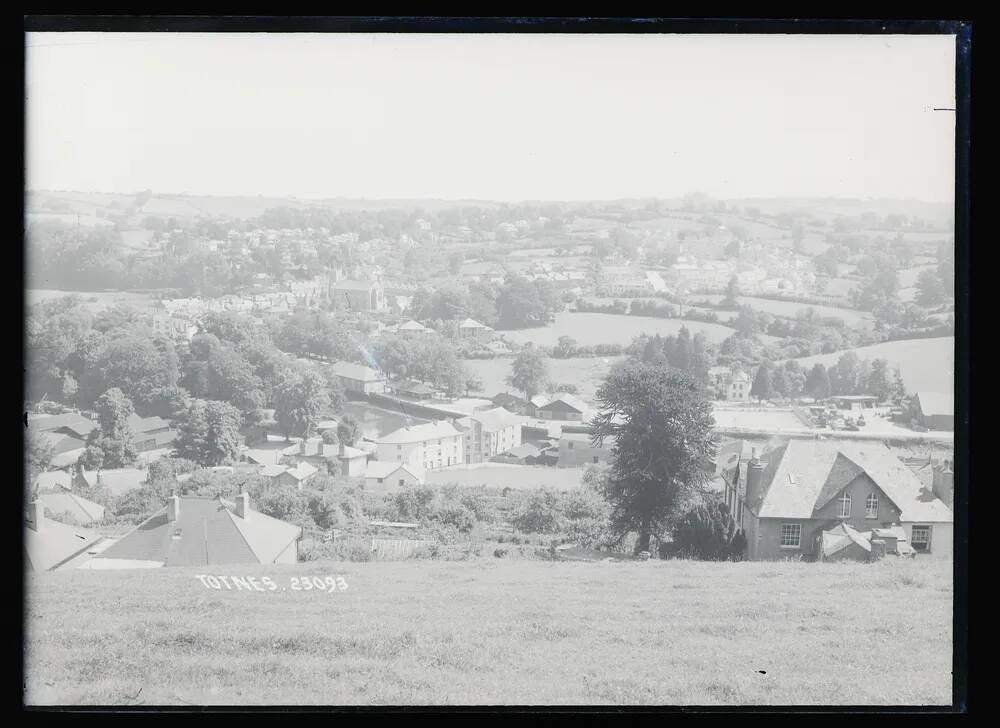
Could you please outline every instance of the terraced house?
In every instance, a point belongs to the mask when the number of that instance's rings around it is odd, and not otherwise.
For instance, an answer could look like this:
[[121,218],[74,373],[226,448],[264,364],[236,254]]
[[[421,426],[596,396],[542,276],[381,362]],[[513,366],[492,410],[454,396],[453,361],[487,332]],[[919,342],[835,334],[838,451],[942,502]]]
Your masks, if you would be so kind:
[[726,501],[747,538],[747,557],[753,560],[820,557],[824,532],[854,531],[862,534],[888,528],[905,536],[909,546],[918,554],[951,557],[953,541],[953,519],[951,510],[881,443],[816,440],[792,440],[766,453],[753,452],[749,462],[732,456],[724,473]]
[[419,465],[428,470],[464,463],[465,459],[463,446],[464,436],[449,421],[440,421],[400,428],[376,440],[378,461],[404,463]]

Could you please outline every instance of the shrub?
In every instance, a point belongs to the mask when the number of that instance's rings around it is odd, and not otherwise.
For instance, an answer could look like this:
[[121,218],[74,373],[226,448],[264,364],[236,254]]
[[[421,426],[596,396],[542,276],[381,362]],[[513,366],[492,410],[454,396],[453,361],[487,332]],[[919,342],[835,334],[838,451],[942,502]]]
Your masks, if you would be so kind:
[[508,553],[508,549],[504,548],[496,548],[493,553],[494,557],[499,558],[503,558]]
[[674,546],[669,550],[679,555],[685,555],[704,560],[729,560],[741,557],[746,544],[745,536],[737,528],[728,507],[723,502],[713,502],[696,506],[688,511],[674,527],[672,531]]
[[557,494],[546,489],[542,489],[531,494],[526,501],[521,504],[512,519],[512,525],[518,530],[525,533],[551,534],[557,532],[562,528],[563,520],[559,507],[559,498]]

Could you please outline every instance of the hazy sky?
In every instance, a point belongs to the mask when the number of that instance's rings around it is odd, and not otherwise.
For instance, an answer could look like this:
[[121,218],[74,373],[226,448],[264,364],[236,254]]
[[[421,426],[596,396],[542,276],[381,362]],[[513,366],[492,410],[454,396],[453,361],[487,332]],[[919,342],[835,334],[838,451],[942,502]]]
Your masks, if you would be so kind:
[[954,36],[658,35],[142,34],[44,33],[27,35],[27,187],[34,189],[134,192],[148,187],[158,192],[319,197],[397,197],[564,200],[678,196],[697,190],[719,197],[819,196],[912,198],[951,202],[954,182],[954,113],[933,107],[954,108]]

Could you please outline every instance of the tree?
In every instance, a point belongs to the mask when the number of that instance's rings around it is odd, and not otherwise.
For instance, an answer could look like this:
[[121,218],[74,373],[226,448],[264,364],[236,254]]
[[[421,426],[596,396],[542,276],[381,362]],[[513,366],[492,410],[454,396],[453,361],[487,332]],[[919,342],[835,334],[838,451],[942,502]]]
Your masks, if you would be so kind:
[[329,406],[329,397],[324,380],[318,373],[311,371],[300,373],[291,370],[287,370],[276,387],[275,417],[287,441],[291,435],[306,437],[312,433],[323,409]]
[[737,299],[739,295],[739,290],[737,277],[733,276],[728,283],[725,296],[720,303],[722,307],[728,310],[735,310],[739,308],[739,303]]
[[469,370],[467,373],[464,383],[466,397],[469,397],[472,392],[482,392],[484,386],[484,382],[481,376],[477,372]]
[[27,434],[26,465],[27,484],[33,484],[38,475],[48,470],[54,455],[54,445],[30,429]]
[[593,445],[602,447],[605,440],[611,440],[611,469],[607,478],[605,494],[612,507],[611,522],[613,529],[622,537],[632,530],[639,533],[636,551],[648,550],[652,533],[663,531],[670,523],[683,499],[706,482],[705,462],[714,460],[712,405],[703,388],[686,373],[638,362],[626,362],[612,370],[597,391],[598,413],[591,423]]
[[772,395],[771,373],[767,364],[765,363],[759,366],[750,389],[750,395],[760,400],[770,399]]
[[360,437],[361,433],[359,424],[351,415],[345,415],[338,423],[336,432],[339,442],[343,442],[346,446],[353,446]]
[[828,376],[826,367],[822,364],[817,362],[811,369],[805,384],[805,390],[808,394],[816,399],[825,399],[830,396],[831,391],[830,380]]
[[933,307],[944,303],[946,295],[946,289],[936,271],[929,269],[921,271],[916,282],[916,302],[922,306],[929,307]]
[[[95,406],[98,414],[99,427],[92,432],[88,439],[88,444],[101,450],[103,467],[116,468],[131,465],[138,455],[134,442],[134,437],[128,420],[135,413],[132,401],[117,387],[108,390],[98,398]],[[90,458],[97,459],[97,454],[93,453]]]
[[531,281],[519,275],[511,275],[500,289],[497,299],[497,308],[498,326],[509,329],[543,326],[549,322],[560,305],[558,298],[547,281]]
[[898,404],[907,398],[907,390],[898,365],[894,367],[893,374],[891,397]]
[[161,388],[155,391],[149,399],[148,409],[150,414],[170,419],[180,418],[187,410],[190,398],[190,394],[184,388],[175,385]]
[[543,354],[532,346],[528,345],[520,351],[513,361],[511,374],[506,378],[506,382],[516,390],[524,393],[526,399],[530,399],[537,394],[544,388],[548,386],[549,378],[548,368]]
[[879,398],[880,402],[889,400],[893,392],[893,382],[890,375],[888,361],[881,358],[877,358],[872,361],[866,388],[868,393]]
[[784,394],[788,397],[793,398],[798,397],[803,393],[806,379],[806,375],[798,361],[791,359],[786,361],[782,368],[785,388]]
[[849,351],[841,355],[835,366],[836,377],[831,376],[831,382],[833,393],[839,395],[849,395],[856,394],[858,389],[860,360],[856,353]]
[[563,335],[558,338],[557,345],[553,350],[552,355],[557,358],[569,358],[577,355],[578,345],[576,340],[567,335]]
[[203,466],[215,466],[235,459],[239,452],[239,438],[243,417],[239,410],[226,402],[216,401],[196,400],[188,411],[181,424],[175,446],[177,456],[192,460]]

